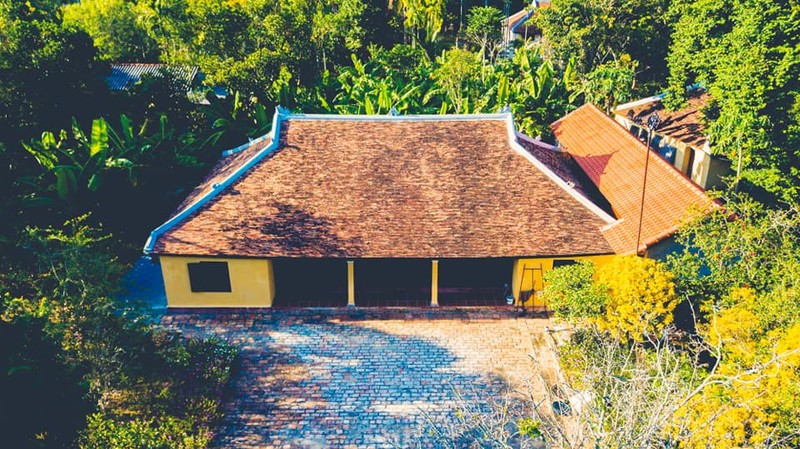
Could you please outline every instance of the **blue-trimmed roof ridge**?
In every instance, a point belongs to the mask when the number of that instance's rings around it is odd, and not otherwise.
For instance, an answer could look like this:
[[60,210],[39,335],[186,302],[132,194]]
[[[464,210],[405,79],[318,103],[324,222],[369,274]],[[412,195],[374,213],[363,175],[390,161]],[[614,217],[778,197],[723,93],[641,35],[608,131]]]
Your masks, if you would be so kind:
[[[145,254],[151,254],[155,247],[158,238],[170,229],[178,224],[193,213],[198,210],[234,182],[247,171],[258,163],[267,155],[271,153],[278,148],[280,139],[278,134],[269,145],[259,151],[249,160],[219,183],[213,183],[210,191],[203,195],[187,207],[151,232],[146,242],[143,250]],[[273,129],[272,134],[279,133],[281,123],[288,117],[287,110],[277,106],[273,119]],[[247,144],[248,147],[253,143],[251,142]]]
[[318,114],[292,113],[287,116],[287,120],[324,120],[347,121],[464,121],[487,120],[506,120],[511,112],[499,112],[497,113],[459,114],[429,114],[369,115],[347,114]]

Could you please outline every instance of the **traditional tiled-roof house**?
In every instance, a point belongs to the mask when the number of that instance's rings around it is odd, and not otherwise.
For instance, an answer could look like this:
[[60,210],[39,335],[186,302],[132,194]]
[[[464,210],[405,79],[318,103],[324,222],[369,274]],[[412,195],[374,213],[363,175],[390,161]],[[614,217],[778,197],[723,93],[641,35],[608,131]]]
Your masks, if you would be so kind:
[[341,116],[292,114],[279,109],[274,118],[273,134],[226,152],[203,184],[199,185],[166,223],[153,231],[144,251],[159,257],[170,307],[202,307],[299,305],[312,298],[331,305],[384,305],[461,304],[478,296],[503,301],[510,292],[518,302],[540,288],[543,273],[555,266],[583,258],[601,262],[615,252],[604,230],[618,221],[589,199],[595,186],[572,175],[573,162],[530,139],[515,135],[511,114],[452,116]]
[[533,0],[528,7],[513,14],[503,20],[502,25],[506,38],[507,43],[514,40],[523,40],[540,36],[540,31],[528,22],[530,18],[534,16],[539,9],[544,8],[549,8],[551,5],[549,1]]
[[655,258],[670,250],[672,236],[686,216],[715,206],[698,186],[598,108],[587,104],[552,124],[559,148],[514,132],[511,114],[444,116],[349,116],[293,114],[277,109],[271,134],[226,152],[203,183],[197,187],[166,223],[152,232],[144,251],[159,257],[170,307],[266,307],[275,305],[419,305],[482,304],[504,302],[509,293],[516,303],[537,304],[544,273],[556,266],[589,259],[600,265],[613,254],[643,253]]
[[674,247],[671,237],[686,218],[696,211],[700,212],[715,206],[702,189],[655,151],[649,150],[647,146],[618,123],[593,105],[587,104],[552,124],[552,128],[561,150],[569,154],[608,202],[617,221],[603,228],[602,233],[617,253],[623,254],[647,252],[648,256],[659,257]]
[[717,155],[712,154],[706,133],[707,127],[701,118],[702,110],[710,101],[710,96],[701,89],[694,89],[689,92],[687,107],[677,111],[667,111],[662,104],[662,96],[654,96],[618,106],[615,112],[615,119],[636,136],[645,142],[648,138],[647,118],[654,113],[660,117],[660,124],[652,134],[651,145],[663,157],[703,189],[709,189],[722,186],[723,182],[722,177],[729,174],[731,164],[729,160]]

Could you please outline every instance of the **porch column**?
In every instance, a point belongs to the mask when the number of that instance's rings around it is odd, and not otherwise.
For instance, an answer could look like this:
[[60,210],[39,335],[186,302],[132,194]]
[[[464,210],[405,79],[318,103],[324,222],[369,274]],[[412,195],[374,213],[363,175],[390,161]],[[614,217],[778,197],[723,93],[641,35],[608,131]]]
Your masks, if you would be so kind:
[[347,264],[348,288],[348,307],[355,307],[355,299],[354,276],[354,261],[348,259]]
[[432,267],[431,290],[431,307],[439,307],[438,298],[438,267],[439,261],[433,258],[432,263]]

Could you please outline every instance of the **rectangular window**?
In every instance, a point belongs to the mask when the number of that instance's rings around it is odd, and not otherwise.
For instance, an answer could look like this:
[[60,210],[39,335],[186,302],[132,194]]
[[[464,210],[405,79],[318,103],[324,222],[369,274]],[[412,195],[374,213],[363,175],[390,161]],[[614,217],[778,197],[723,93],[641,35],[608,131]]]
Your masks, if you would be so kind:
[[554,269],[560,267],[572,265],[577,263],[577,261],[575,260],[554,260],[553,263],[553,267]]
[[192,292],[231,292],[231,287],[228,266],[228,262],[198,262],[188,264],[190,284]]

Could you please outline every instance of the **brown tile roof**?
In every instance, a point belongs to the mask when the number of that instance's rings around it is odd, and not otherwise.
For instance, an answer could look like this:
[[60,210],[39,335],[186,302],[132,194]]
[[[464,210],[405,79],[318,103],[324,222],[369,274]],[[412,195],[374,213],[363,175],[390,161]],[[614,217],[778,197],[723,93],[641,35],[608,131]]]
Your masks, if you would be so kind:
[[704,146],[707,139],[705,132],[707,128],[701,121],[701,109],[710,102],[710,96],[702,90],[695,90],[690,92],[686,107],[677,111],[666,111],[660,99],[654,97],[652,101],[643,103],[637,102],[630,103],[630,106],[622,105],[616,110],[616,114],[628,118],[640,119],[646,125],[647,117],[656,111],[662,120],[656,132],[660,134],[672,137],[693,147],[700,148]]
[[213,190],[213,186],[220,183],[226,178],[232,175],[259,152],[271,144],[271,139],[267,138],[255,141],[238,151],[223,155],[200,184],[196,187],[178,207],[173,217],[203,196],[208,194]]
[[581,195],[596,205],[609,215],[613,217],[613,211],[607,201],[569,154],[541,141],[517,132],[517,140],[520,145],[539,161],[550,169],[553,173],[575,189]]
[[[277,149],[256,150],[252,148],[220,162],[199,190],[208,191],[207,185],[224,183],[220,177],[263,157],[229,185],[173,226],[154,233],[154,253],[167,254],[266,257],[470,258],[551,255],[605,254],[613,252],[599,229],[611,221],[578,196],[514,142],[509,142],[510,115],[463,117],[379,117],[291,116],[279,123],[280,139]],[[191,198],[201,198],[205,193],[196,191]],[[190,198],[182,208],[194,207]]]
[[[636,251],[642,192],[642,187],[647,147],[616,122],[593,105],[587,104],[554,123],[552,127],[562,149],[570,154],[610,203],[619,220],[604,229],[603,233],[617,253],[632,253]],[[650,246],[674,233],[692,211],[706,209],[714,205],[701,188],[692,182],[655,152],[651,151],[649,162],[642,229],[641,244]]]

